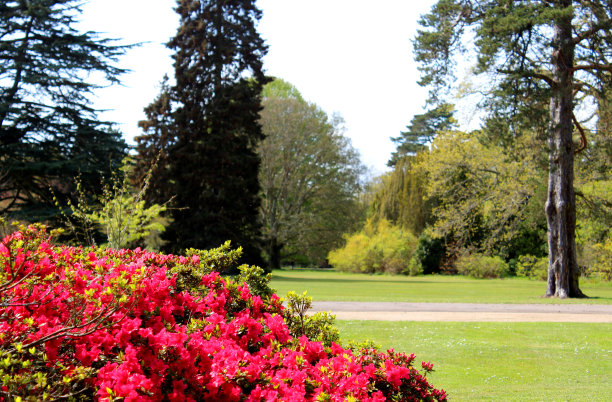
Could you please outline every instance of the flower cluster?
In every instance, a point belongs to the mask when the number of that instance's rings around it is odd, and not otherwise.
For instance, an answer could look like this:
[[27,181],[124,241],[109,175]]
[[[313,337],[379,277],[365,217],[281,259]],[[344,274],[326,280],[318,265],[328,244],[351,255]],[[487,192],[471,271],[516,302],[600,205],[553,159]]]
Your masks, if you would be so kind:
[[[137,249],[120,251],[51,246],[41,228],[29,228],[4,239],[0,249],[0,380],[0,400],[21,396],[25,399],[52,399],[58,397],[110,400],[121,398],[127,401],[190,400],[246,401],[297,400],[329,401],[446,400],[445,392],[434,388],[412,365],[414,357],[392,351],[382,353],[373,349],[351,350],[334,343],[328,346],[304,337],[293,337],[284,319],[282,301],[274,294],[254,294],[248,284],[235,282],[221,276],[196,254],[186,257],[152,253]],[[431,363],[422,363],[422,372],[432,371]],[[199,282],[195,285],[186,286],[195,277]]]

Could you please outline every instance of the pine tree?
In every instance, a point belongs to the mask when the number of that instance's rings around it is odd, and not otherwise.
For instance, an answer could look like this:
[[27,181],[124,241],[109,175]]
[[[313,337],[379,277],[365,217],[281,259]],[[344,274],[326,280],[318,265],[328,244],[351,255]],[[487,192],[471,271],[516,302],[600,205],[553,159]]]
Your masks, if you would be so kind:
[[[559,0],[544,1],[528,0],[477,1],[465,0],[439,0],[430,13],[422,17],[420,23],[424,29],[419,31],[415,43],[415,52],[422,74],[421,84],[432,86],[431,97],[434,102],[452,80],[455,63],[453,57],[458,51],[475,50],[478,56],[475,73],[488,73],[492,90],[490,96],[516,100],[505,103],[510,107],[530,100],[528,95],[533,94],[538,99],[548,98],[549,108],[549,165],[548,198],[545,208],[548,222],[549,274],[546,296],[564,297],[584,297],[579,287],[579,270],[576,258],[575,232],[576,220],[574,185],[574,154],[577,148],[572,141],[574,127],[579,128],[573,111],[580,101],[592,101],[612,85],[612,62],[609,50],[612,46],[612,9],[608,2]],[[463,41],[468,32],[475,40]],[[467,49],[465,43],[475,44],[472,49]]]
[[112,65],[126,47],[112,45],[109,40],[99,38],[92,32],[80,33],[74,27],[81,2],[74,0],[32,0],[22,1],[8,0],[0,4],[0,213],[31,221],[52,219],[58,212],[52,198],[51,187],[60,200],[66,198],[74,188],[74,177],[80,174],[84,192],[89,194],[100,189],[101,178],[110,176],[110,171],[120,165],[126,146],[120,135],[112,130],[110,123],[100,121],[87,98],[97,86],[83,81],[83,77],[93,73],[102,74],[110,84],[118,82],[117,76],[124,71]]
[[401,132],[399,137],[392,138],[392,140],[397,146],[397,150],[393,154],[387,165],[391,167],[395,166],[398,161],[405,156],[409,155],[414,156],[420,151],[427,149],[427,145],[434,139],[437,134],[443,131],[455,129],[456,122],[453,117],[454,109],[453,105],[444,103],[422,114],[415,115],[410,124],[405,132]]
[[174,194],[171,188],[172,180],[170,174],[168,157],[170,147],[176,143],[173,127],[172,100],[173,93],[169,83],[169,78],[165,75],[161,83],[160,93],[151,104],[144,108],[146,119],[138,123],[139,127],[143,130],[143,134],[135,138],[136,145],[135,149],[136,153],[134,171],[132,177],[135,186],[142,186],[148,174],[152,176],[153,180],[149,180],[149,185],[147,191],[144,195],[144,199],[151,205],[156,204],[165,204],[172,199]]
[[[169,196],[174,196],[171,206],[172,222],[164,234],[172,252],[176,252],[190,247],[201,248],[216,247],[230,239],[234,246],[243,246],[245,259],[251,263],[259,262],[260,225],[258,221],[259,193],[258,175],[259,161],[256,148],[263,137],[258,121],[261,108],[260,92],[267,81],[264,75],[262,61],[267,49],[256,30],[256,24],[262,16],[254,1],[222,0],[197,1],[193,0],[178,0],[176,10],[180,16],[180,25],[176,35],[167,45],[175,51],[174,62],[176,85],[169,89],[172,111],[163,110],[163,99],[158,99],[157,110],[150,109],[149,123],[143,123],[149,130],[148,135],[158,135],[167,130],[166,138],[155,145],[164,149],[164,159],[158,168],[165,174],[154,177],[154,185],[165,199],[156,202],[165,202]],[[142,139],[141,158],[147,146]],[[159,118],[169,113],[171,122]],[[158,124],[152,124],[154,115],[158,116]]]

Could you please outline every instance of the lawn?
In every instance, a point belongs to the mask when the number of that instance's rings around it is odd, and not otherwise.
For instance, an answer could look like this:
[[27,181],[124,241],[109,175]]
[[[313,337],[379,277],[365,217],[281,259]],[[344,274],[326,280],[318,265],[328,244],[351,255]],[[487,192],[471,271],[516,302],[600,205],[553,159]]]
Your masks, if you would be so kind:
[[366,301],[423,302],[506,303],[579,303],[612,304],[612,283],[597,282],[581,280],[581,289],[591,298],[564,300],[544,298],[546,282],[529,280],[524,278],[489,279],[475,279],[459,276],[423,276],[415,277],[380,275],[354,274],[323,270],[275,270],[271,285],[281,297],[291,290],[301,293],[306,290],[315,301]]
[[491,400],[584,401],[609,401],[612,395],[612,324],[534,323],[495,323],[339,321],[337,325],[344,341],[370,339],[386,348],[392,348],[417,355],[417,367],[421,361],[431,361],[436,371],[429,376],[431,383],[449,392],[449,399],[454,401]]
[[[555,323],[425,322],[337,321],[343,342],[370,339],[384,347],[417,354],[417,361],[431,361],[437,370],[428,377],[433,384],[446,390],[454,401],[488,400],[607,401],[612,393],[612,324]],[[361,301],[452,302],[488,303],[587,303],[612,304],[612,284],[581,280],[581,289],[592,298],[584,300],[563,300],[542,298],[546,283],[518,278],[479,280],[455,276],[429,276],[413,277],[340,273],[332,271],[282,270],[273,272],[272,286],[282,295],[291,290],[299,292],[306,290],[316,300]]]

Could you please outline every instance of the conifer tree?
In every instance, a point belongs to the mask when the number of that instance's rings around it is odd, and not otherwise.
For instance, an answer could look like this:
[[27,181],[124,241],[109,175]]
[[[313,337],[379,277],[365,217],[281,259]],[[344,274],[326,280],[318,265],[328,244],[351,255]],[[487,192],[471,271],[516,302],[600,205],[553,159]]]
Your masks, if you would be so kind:
[[454,129],[456,125],[456,121],[453,117],[454,109],[453,105],[444,103],[422,114],[415,115],[410,124],[405,132],[401,132],[399,137],[392,138],[392,141],[397,145],[397,149],[393,154],[387,165],[391,167],[395,166],[401,158],[407,155],[415,156],[419,151],[427,149],[427,145],[434,139],[437,134],[444,131]]
[[175,51],[174,62],[176,84],[167,90],[172,110],[168,111],[163,96],[157,100],[157,106],[149,107],[149,120],[142,125],[149,128],[147,135],[162,135],[166,137],[156,142],[145,136],[141,138],[140,157],[145,156],[146,142],[165,149],[158,169],[165,173],[154,177],[152,185],[164,199],[151,200],[157,202],[166,202],[172,195],[171,214],[172,222],[164,234],[172,252],[190,248],[215,248],[230,239],[234,246],[243,246],[245,259],[250,263],[259,263],[260,225],[258,221],[259,197],[258,169],[260,161],[255,149],[263,137],[258,120],[261,107],[260,93],[267,80],[264,75],[262,61],[267,49],[255,27],[262,14],[253,0],[178,0],[176,10],[180,16],[180,25],[176,35],[167,45]]
[[9,0],[0,2],[0,213],[31,221],[47,220],[56,216],[58,212],[52,197],[51,187],[59,199],[67,197],[74,188],[74,177],[79,175],[83,184],[82,190],[89,194],[100,189],[101,178],[110,176],[110,171],[120,166],[126,146],[120,135],[112,130],[110,123],[100,121],[87,98],[97,86],[82,79],[93,72],[102,75],[110,83],[118,83],[118,77],[123,71],[112,64],[126,47],[112,45],[108,39],[101,39],[93,32],[80,32],[75,29],[81,1],[72,0]]
[[517,104],[533,101],[531,94],[539,100],[547,97],[549,105],[548,141],[549,163],[548,198],[545,206],[548,226],[549,270],[546,295],[563,298],[585,296],[579,287],[579,269],[577,264],[575,238],[576,217],[574,183],[574,154],[587,143],[584,138],[579,148],[572,141],[573,127],[580,128],[574,110],[581,101],[591,101],[609,88],[612,83],[612,56],[609,50],[612,46],[612,9],[608,1],[536,0],[495,0],[483,1],[461,0],[439,0],[428,14],[422,17],[420,23],[423,28],[418,34],[415,43],[415,52],[422,74],[421,84],[431,86],[432,101],[440,101],[439,96],[452,80],[457,51],[474,50],[478,56],[475,72],[489,74],[491,92],[490,96],[515,100],[506,104],[513,110]]

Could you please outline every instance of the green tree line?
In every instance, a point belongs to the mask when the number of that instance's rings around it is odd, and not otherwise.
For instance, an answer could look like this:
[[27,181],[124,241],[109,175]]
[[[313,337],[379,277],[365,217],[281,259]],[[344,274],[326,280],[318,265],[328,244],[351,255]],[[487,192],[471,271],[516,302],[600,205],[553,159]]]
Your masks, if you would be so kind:
[[253,1],[176,1],[181,24],[167,46],[174,51],[174,75],[163,78],[159,94],[145,109],[146,119],[139,123],[142,131],[131,154],[111,122],[101,121],[89,101],[97,86],[82,79],[90,74],[101,73],[110,84],[116,84],[124,70],[116,66],[117,58],[129,49],[91,32],[82,33],[75,28],[81,4],[73,0],[6,1],[0,6],[1,86],[0,109],[2,166],[0,200],[3,215],[30,222],[42,221],[53,226],[67,226],[63,241],[117,248],[142,246],[179,254],[189,248],[210,249],[231,241],[234,247],[242,247],[245,261],[279,268],[282,260],[305,264],[325,264],[328,251],[341,243],[343,233],[359,222],[362,211],[357,200],[363,168],[358,154],[344,135],[340,116],[329,116],[314,103],[305,101],[292,84],[265,76],[262,61],[268,49],[255,28],[262,14]]
[[[392,139],[398,147],[389,160],[391,171],[363,187],[364,168],[358,154],[344,134],[341,120],[307,101],[291,83],[265,76],[262,60],[268,49],[255,27],[262,16],[254,1],[176,0],[181,24],[167,46],[174,51],[174,73],[162,80],[159,95],[147,106],[131,164],[125,165],[128,148],[111,123],[99,119],[88,98],[98,86],[83,79],[95,73],[116,84],[123,70],[116,66],[117,58],[130,48],[75,28],[80,4],[73,0],[6,1],[0,7],[0,158],[0,208],[7,217],[74,227],[72,238],[79,242],[79,227],[91,244],[109,241],[113,247],[144,246],[175,253],[191,248],[213,248],[230,241],[244,250],[245,260],[275,268],[287,263],[324,265],[330,251],[346,244],[363,253],[358,270],[420,273],[480,270],[474,257],[498,258],[509,266],[499,272],[546,271],[548,296],[581,297],[578,279],[582,273],[610,276],[612,196],[610,170],[612,109],[610,86],[611,10],[602,2],[532,1],[474,2],[466,0],[439,0],[421,20],[414,51],[422,73],[420,83],[432,89],[425,113],[413,117],[405,132]],[[459,131],[451,101],[457,52],[471,52],[476,58],[473,75],[490,80],[478,106],[484,116],[479,130]],[[349,270],[349,255],[335,252],[328,259]]]
[[[465,267],[471,255],[496,256],[525,272],[525,266],[535,258],[548,256],[544,277],[548,279],[546,296],[583,297],[578,280],[581,274],[598,274],[610,280],[610,226],[612,194],[610,190],[610,86],[612,75],[609,50],[612,46],[612,10],[605,2],[551,1],[473,1],[439,0],[420,21],[421,28],[415,40],[415,57],[421,71],[421,84],[431,89],[427,112],[414,118],[405,133],[393,140],[399,145],[388,164],[395,169],[375,185],[370,206],[371,219],[386,219],[421,236],[413,255],[423,257],[427,251],[441,256],[435,270],[456,271]],[[480,129],[469,132],[457,131],[446,99],[455,94],[457,56],[463,53],[475,54],[473,75],[489,82],[478,106],[485,116]]]

